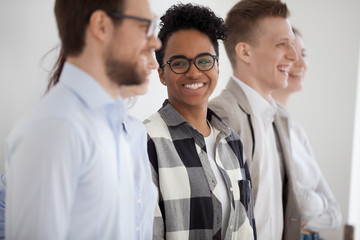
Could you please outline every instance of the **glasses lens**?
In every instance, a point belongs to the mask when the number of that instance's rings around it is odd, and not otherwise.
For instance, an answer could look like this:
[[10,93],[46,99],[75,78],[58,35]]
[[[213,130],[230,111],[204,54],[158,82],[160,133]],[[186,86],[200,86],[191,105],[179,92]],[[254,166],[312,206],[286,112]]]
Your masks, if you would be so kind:
[[176,73],[183,73],[187,71],[189,67],[189,61],[185,58],[176,58],[178,59],[173,59],[170,64],[171,69]]
[[152,37],[152,35],[154,35],[156,31],[157,25],[157,18],[155,18],[150,22],[146,36],[148,38]]
[[208,55],[203,55],[205,56],[200,56],[196,58],[195,62],[198,69],[204,71],[208,70],[212,68],[214,64],[214,60],[212,56]]

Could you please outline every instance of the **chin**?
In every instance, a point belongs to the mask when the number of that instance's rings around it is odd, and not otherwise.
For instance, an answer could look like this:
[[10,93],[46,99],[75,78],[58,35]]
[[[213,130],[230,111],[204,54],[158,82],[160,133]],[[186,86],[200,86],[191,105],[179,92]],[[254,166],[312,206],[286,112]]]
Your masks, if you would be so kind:
[[137,94],[138,95],[145,95],[148,91],[148,84],[144,85],[144,83],[141,87],[141,88],[138,89]]
[[290,89],[294,92],[301,91],[303,88],[303,82],[297,81],[289,81],[288,79],[288,87],[286,87]]

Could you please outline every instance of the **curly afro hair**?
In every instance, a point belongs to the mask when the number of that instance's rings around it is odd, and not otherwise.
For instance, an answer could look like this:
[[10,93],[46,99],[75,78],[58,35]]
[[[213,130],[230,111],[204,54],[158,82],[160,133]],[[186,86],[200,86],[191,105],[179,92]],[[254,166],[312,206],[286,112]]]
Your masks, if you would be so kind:
[[161,18],[160,27],[160,31],[158,36],[162,42],[162,48],[156,51],[156,58],[160,66],[164,65],[163,64],[163,60],[168,39],[175,32],[180,30],[189,29],[195,29],[207,35],[210,39],[214,47],[217,56],[219,56],[218,43],[218,39],[225,41],[228,35],[228,28],[223,19],[216,16],[214,12],[210,8],[197,5],[195,5],[188,3],[190,4],[179,4],[171,6]]

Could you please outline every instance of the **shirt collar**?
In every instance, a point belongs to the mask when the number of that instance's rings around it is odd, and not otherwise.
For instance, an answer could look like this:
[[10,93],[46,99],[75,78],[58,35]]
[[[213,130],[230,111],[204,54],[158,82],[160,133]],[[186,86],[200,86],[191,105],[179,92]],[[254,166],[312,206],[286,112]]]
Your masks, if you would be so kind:
[[[165,122],[169,127],[174,127],[184,123],[188,123],[183,117],[183,116],[178,113],[174,107],[170,104],[168,100],[165,100],[162,107],[159,111],[159,113]],[[208,108],[207,111],[207,120],[211,123],[214,128],[220,131],[225,133],[227,136],[231,134],[231,130],[230,129],[213,111]]]
[[253,113],[262,120],[264,125],[265,131],[267,130],[270,125],[274,121],[274,117],[276,113],[277,109],[277,107],[276,103],[272,97],[271,98],[269,102],[255,90],[239,79],[234,76],[233,77],[235,81],[244,91],[249,101]]
[[65,62],[59,81],[59,83],[63,85],[70,90],[89,108],[93,110],[98,110],[105,109],[106,112],[111,121],[119,121],[123,122],[127,116],[127,108],[124,102],[120,96],[115,101],[105,90],[94,78],[84,71],[69,62]]

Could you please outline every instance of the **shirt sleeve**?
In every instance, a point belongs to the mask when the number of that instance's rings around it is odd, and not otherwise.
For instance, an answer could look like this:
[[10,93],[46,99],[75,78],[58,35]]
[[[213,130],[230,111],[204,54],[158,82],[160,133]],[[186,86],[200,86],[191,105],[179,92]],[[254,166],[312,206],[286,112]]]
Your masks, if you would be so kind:
[[6,239],[65,239],[68,230],[72,204],[74,198],[79,169],[81,164],[81,142],[76,130],[71,124],[61,120],[52,119],[48,119],[29,124],[25,127],[18,129],[8,140],[6,167],[7,190],[6,197]]
[[340,209],[318,165],[317,164],[310,142],[305,131],[300,125],[294,124],[293,127],[297,132],[298,136],[300,137],[304,147],[313,161],[313,167],[318,169],[319,176],[319,180],[317,185],[315,189],[308,189],[300,184],[297,184],[298,193],[297,196],[300,200],[299,202],[303,217],[306,222],[304,229],[306,229],[317,232],[333,229],[339,227],[341,223],[342,217]]
[[[309,192],[309,196],[313,196],[312,198],[319,198],[318,202],[323,202],[322,206],[318,208],[318,214],[310,218],[304,228],[313,231],[318,232],[322,231],[336,228],[340,226],[342,219],[342,215],[339,207],[332,193],[323,176],[321,176],[321,179],[317,189],[314,191]],[[313,201],[312,199],[308,200]]]

